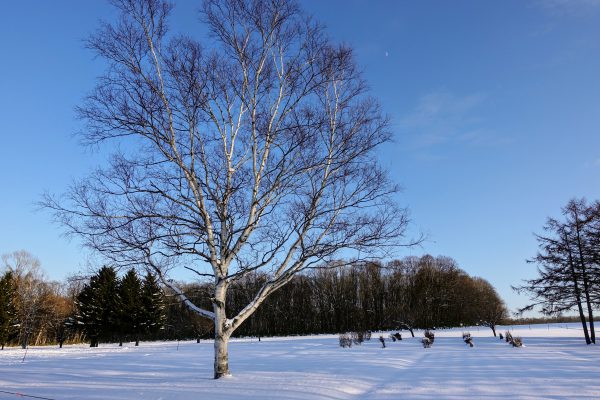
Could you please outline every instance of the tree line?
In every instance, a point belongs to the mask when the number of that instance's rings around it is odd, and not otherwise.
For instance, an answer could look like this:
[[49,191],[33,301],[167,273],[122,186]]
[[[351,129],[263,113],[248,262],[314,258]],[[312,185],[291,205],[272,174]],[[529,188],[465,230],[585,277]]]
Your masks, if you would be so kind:
[[533,301],[519,311],[524,312],[539,308],[545,315],[559,315],[565,312],[576,311],[581,322],[585,339],[587,344],[595,343],[594,310],[600,306],[600,201],[588,203],[585,199],[571,199],[561,210],[561,218],[548,218],[541,234],[536,234],[539,248],[537,254],[529,261],[538,265],[538,277],[526,281],[514,289],[519,292],[529,294]]
[[[18,251],[2,256],[2,268],[0,272],[0,345],[4,348],[5,344],[18,344],[25,348],[28,344],[37,345],[43,345],[57,342],[57,338],[64,336],[66,320],[74,313],[74,291],[72,286],[49,280],[44,276],[38,259],[25,251]],[[78,333],[74,332],[70,340],[75,341],[82,340]]]
[[98,271],[83,288],[76,298],[76,312],[73,317],[68,323],[73,329],[82,328],[90,342],[90,347],[97,347],[100,341],[108,342],[113,341],[122,345],[125,340],[134,341],[137,347],[141,338],[150,339],[159,338],[158,332],[164,327],[165,313],[165,304],[163,292],[154,275],[147,273],[142,281],[134,269],[130,269],[122,278],[118,277],[114,268],[105,266]]
[[0,276],[0,344],[3,349],[6,344],[19,345],[24,348],[30,345],[76,343],[88,340],[93,348],[100,342],[118,342],[122,344],[124,340],[135,341],[137,346],[140,339],[155,339],[162,338],[156,334],[164,328],[165,314],[165,297],[161,286],[152,274],[146,274],[142,280],[132,268],[121,279],[114,268],[103,267],[89,278],[73,277],[63,284],[47,280],[41,270],[39,260],[24,250],[2,256],[4,269]]
[[[355,331],[401,329],[430,328],[466,326],[478,324],[490,327],[495,335],[495,329],[508,315],[505,305],[491,284],[484,279],[470,276],[451,258],[426,256],[420,257],[410,257],[385,263],[363,262],[348,266],[334,264],[295,276],[285,288],[273,294],[236,333],[241,336],[264,336],[327,333]],[[267,277],[257,274],[248,277],[231,287],[226,307],[234,313],[246,305],[248,299]],[[209,301],[208,294],[212,289],[210,284],[188,284],[184,286],[186,296],[198,304]],[[210,323],[198,328],[198,333],[211,336]]]
[[[410,257],[385,263],[363,262],[346,265],[339,262],[295,276],[286,288],[275,293],[237,332],[237,336],[258,336],[291,335],[356,331],[445,327],[480,324],[491,328],[495,335],[495,326],[507,317],[506,307],[492,286],[484,279],[472,277],[459,268],[455,261],[447,257]],[[0,342],[25,346],[56,343],[89,341],[92,347],[104,342],[122,343],[128,341],[189,339],[211,338],[214,334],[212,322],[190,311],[169,288],[162,287],[149,272],[141,280],[133,269],[119,277],[115,268],[103,267],[88,279],[70,279],[65,286],[40,279],[26,284],[28,288],[41,286],[24,297],[24,276],[41,275],[37,259],[25,252],[17,252],[3,258],[10,260],[20,259],[21,268],[14,269],[5,261],[5,271],[0,282]],[[248,299],[267,277],[256,273],[230,287],[226,307],[234,313],[246,304]],[[210,301],[206,296],[212,289],[209,283],[181,283],[187,297],[198,303]],[[47,287],[59,289],[52,296],[31,294],[43,294]]]

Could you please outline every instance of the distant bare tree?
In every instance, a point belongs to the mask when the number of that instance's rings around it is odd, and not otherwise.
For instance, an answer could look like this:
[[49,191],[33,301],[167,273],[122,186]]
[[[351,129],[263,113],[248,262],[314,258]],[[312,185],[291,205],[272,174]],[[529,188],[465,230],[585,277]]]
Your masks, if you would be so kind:
[[496,337],[496,326],[502,323],[502,321],[508,318],[508,311],[504,303],[492,285],[488,281],[481,278],[472,278],[473,284],[472,301],[476,302],[476,304],[473,308],[476,318],[481,325],[490,328]]
[[523,312],[539,306],[545,314],[558,314],[576,308],[581,320],[585,339],[588,344],[595,343],[595,335],[593,307],[598,305],[600,266],[600,252],[598,248],[600,233],[600,206],[597,202],[589,204],[583,199],[572,199],[562,210],[564,221],[549,217],[545,226],[543,235],[536,235],[539,245],[539,250],[536,256],[530,261],[538,264],[539,277],[525,281],[523,285],[513,288],[519,292],[529,293],[533,302],[519,311]]
[[599,249],[594,246],[592,236],[595,235],[589,232],[598,226],[594,219],[599,216],[595,211],[595,206],[588,206],[586,199],[571,199],[562,210],[563,215],[566,219],[566,225],[571,229],[572,239],[577,267],[582,284],[584,298],[587,308],[591,342],[595,344],[595,332],[592,300],[593,280],[591,272],[593,266],[597,267]]
[[[87,43],[110,66],[78,113],[88,124],[82,138],[86,144],[119,143],[121,150],[110,160],[110,166],[73,185],[64,199],[47,195],[43,204],[56,212],[57,220],[116,265],[149,267],[190,309],[214,322],[215,344],[214,378],[229,374],[228,343],[231,334],[274,292],[290,281],[296,273],[335,258],[340,253],[358,258],[381,256],[395,246],[406,245],[407,212],[391,200],[398,190],[378,164],[375,150],[391,139],[388,124],[376,101],[369,97],[349,47],[331,45],[321,26],[302,13],[295,2],[284,0],[205,0],[202,15],[212,39],[206,51],[194,38],[169,36],[166,22],[172,5],[159,0],[114,0],[122,15],[115,24],[105,24]],[[171,269],[184,268],[212,282],[211,309],[199,308],[171,281]],[[267,277],[247,305],[235,315],[227,315],[225,304],[229,286],[260,269]]]
[[23,349],[27,347],[32,334],[35,332],[41,332],[40,324],[46,318],[41,318],[52,311],[47,308],[51,305],[46,301],[51,291],[50,285],[46,282],[40,267],[40,262],[37,258],[26,251],[22,250],[2,255],[2,270],[11,272],[15,283],[15,302],[18,326],[18,335],[20,344]]

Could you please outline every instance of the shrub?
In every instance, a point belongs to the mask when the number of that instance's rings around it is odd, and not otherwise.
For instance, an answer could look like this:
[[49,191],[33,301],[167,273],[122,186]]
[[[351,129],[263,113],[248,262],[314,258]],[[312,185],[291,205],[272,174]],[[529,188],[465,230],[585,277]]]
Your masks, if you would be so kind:
[[351,333],[352,337],[352,340],[354,344],[359,345],[363,343],[364,339],[364,332],[360,332],[360,331],[358,332],[353,332]]
[[424,333],[424,336],[433,344],[435,338],[435,334],[431,331],[430,330],[426,330]]
[[358,331],[356,332],[347,332],[339,335],[339,341],[341,347],[351,347],[353,343],[356,345],[360,345],[366,340],[371,340],[371,332],[367,331]]
[[511,343],[513,347],[521,347],[523,346],[522,339],[521,337],[514,337]]
[[424,348],[430,348],[432,344],[432,341],[427,337],[423,337],[425,338],[422,338],[421,342]]
[[352,338],[351,338],[349,333],[339,334],[339,343],[340,347],[344,348],[353,346],[352,345]]
[[471,347],[474,347],[473,339],[470,333],[466,332],[468,333],[463,333],[462,337],[464,342]]

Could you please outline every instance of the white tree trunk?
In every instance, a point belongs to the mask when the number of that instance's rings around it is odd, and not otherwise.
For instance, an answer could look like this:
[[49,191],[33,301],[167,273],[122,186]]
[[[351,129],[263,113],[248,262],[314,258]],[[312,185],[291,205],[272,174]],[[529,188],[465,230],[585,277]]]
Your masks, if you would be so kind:
[[222,282],[215,287],[215,297],[213,301],[214,307],[214,324],[215,328],[214,351],[214,378],[217,379],[230,375],[228,359],[228,343],[232,330],[226,325],[227,321],[225,306],[226,290],[226,285]]
[[215,332],[214,349],[214,378],[217,379],[230,375],[228,360],[228,346],[229,336],[221,332]]

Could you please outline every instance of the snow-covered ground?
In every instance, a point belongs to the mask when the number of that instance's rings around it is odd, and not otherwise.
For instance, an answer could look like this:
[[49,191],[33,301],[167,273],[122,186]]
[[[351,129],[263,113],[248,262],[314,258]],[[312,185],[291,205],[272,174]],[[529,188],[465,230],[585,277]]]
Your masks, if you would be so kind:
[[336,335],[255,340],[234,340],[230,346],[230,366],[234,376],[216,381],[212,379],[212,343],[177,342],[143,343],[138,347],[106,345],[93,349],[85,346],[49,347],[30,348],[23,363],[24,349],[10,348],[0,351],[0,399],[28,399],[24,395],[56,400],[71,399],[123,400],[142,399],[169,400],[224,399],[329,399],[519,399],[600,398],[600,348],[586,345],[576,324],[553,324],[532,326],[500,327],[498,332],[513,328],[513,335],[523,337],[525,348],[513,348],[493,336],[488,328],[464,328],[474,336],[475,348],[468,348],[461,340],[462,329],[437,331],[433,348],[423,349],[420,343],[421,332],[417,332],[414,339],[404,330],[402,342],[387,341],[388,348],[382,349],[375,333],[371,341],[348,349],[339,348]]

